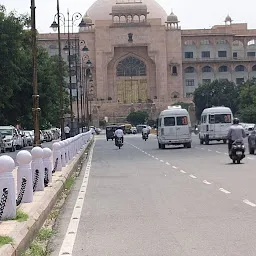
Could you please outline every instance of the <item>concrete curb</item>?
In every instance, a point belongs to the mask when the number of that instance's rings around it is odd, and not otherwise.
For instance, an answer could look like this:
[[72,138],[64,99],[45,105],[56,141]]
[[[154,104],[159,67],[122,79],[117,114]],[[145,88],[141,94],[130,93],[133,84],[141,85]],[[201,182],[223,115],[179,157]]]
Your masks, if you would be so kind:
[[69,165],[64,168],[61,172],[56,172],[53,177],[53,180],[49,187],[46,187],[44,191],[35,193],[33,202],[28,204],[23,204],[18,208],[29,215],[29,219],[25,222],[9,221],[5,221],[0,223],[0,235],[5,235],[9,236],[13,238],[14,243],[5,245],[0,248],[0,256],[19,256],[27,249],[30,244],[34,239],[50,213],[57,201],[64,188],[64,183],[72,174],[77,168],[83,157],[85,152],[91,145],[94,139],[91,139],[86,147],[82,150],[79,153],[72,161]]

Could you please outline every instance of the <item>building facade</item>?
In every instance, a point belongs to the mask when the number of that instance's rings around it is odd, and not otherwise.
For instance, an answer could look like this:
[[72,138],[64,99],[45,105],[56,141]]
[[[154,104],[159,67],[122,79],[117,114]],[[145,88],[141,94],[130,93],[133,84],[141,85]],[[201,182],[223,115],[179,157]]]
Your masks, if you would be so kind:
[[[199,84],[207,83],[217,79],[228,79],[238,84],[248,79],[256,76],[256,30],[247,30],[247,24],[233,24],[231,18],[227,17],[224,25],[217,25],[209,29],[184,30],[180,29],[178,17],[172,13],[168,16],[164,9],[154,0],[121,0],[97,0],[87,11],[83,18],[84,26],[80,28],[79,32],[71,35],[71,40],[78,42],[77,46],[81,73],[72,74],[72,89],[75,102],[73,107],[75,116],[77,116],[76,108],[81,102],[80,98],[87,93],[90,99],[89,106],[93,121],[97,125],[100,120],[106,117],[113,122],[123,120],[133,110],[144,110],[148,112],[151,118],[155,118],[160,111],[177,102],[191,102],[193,92]],[[58,54],[57,34],[39,34],[39,43],[48,50],[51,55]],[[84,64],[88,59],[92,63],[90,67],[91,74],[90,80],[84,79]],[[67,34],[62,33],[61,39],[63,49],[67,43]],[[63,51],[63,58],[67,60],[67,56]],[[86,52],[82,51],[86,47]]]

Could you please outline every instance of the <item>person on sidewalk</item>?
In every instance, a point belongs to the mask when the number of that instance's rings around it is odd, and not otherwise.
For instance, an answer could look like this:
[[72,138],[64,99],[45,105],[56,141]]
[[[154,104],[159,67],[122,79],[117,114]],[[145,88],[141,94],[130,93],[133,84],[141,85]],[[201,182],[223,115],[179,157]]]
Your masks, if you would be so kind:
[[70,129],[68,123],[64,128],[65,138],[67,138],[65,139],[70,138]]

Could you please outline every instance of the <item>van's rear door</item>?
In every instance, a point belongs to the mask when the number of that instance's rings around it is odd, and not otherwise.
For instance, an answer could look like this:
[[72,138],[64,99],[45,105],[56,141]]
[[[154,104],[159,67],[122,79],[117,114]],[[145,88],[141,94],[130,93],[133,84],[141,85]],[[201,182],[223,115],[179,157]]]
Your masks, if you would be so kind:
[[177,116],[176,119],[176,133],[177,139],[186,139],[190,138],[190,132],[188,122],[188,117],[186,116]]
[[175,116],[168,116],[163,118],[163,125],[161,129],[161,135],[167,140],[171,140],[169,141],[175,140],[177,139],[176,130],[176,120]]

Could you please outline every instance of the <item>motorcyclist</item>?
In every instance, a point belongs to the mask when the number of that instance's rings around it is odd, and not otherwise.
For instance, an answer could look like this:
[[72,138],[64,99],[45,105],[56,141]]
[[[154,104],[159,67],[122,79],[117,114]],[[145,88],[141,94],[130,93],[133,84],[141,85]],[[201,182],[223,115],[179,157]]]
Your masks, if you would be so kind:
[[238,118],[234,118],[233,120],[233,124],[229,129],[227,137],[228,139],[228,145],[229,155],[231,150],[233,142],[237,140],[243,140],[246,136],[244,129],[239,123],[239,119]]
[[121,138],[123,144],[124,138],[124,133],[122,128],[120,127],[118,127],[114,134],[115,136],[115,141],[117,138]]
[[148,136],[149,131],[147,127],[144,127],[142,130],[142,139],[145,135]]

